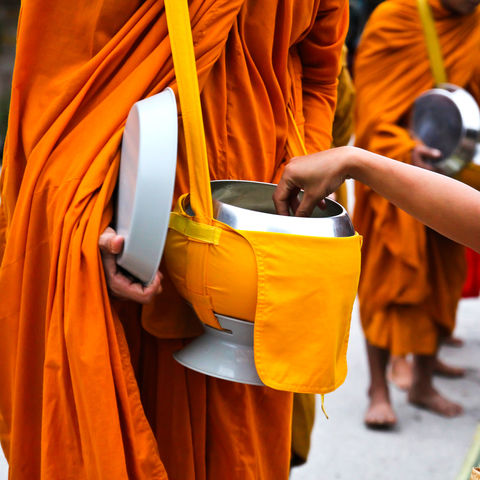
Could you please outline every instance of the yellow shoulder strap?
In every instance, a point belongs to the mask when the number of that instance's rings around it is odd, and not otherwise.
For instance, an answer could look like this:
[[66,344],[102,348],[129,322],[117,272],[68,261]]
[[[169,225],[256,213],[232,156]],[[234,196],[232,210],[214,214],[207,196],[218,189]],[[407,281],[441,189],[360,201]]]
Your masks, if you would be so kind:
[[440,45],[433,18],[433,15],[428,0],[417,0],[419,13],[423,28],[431,68],[434,79],[436,85],[447,82],[447,78],[444,66]]
[[209,171],[202,113],[192,36],[187,0],[165,0],[166,15],[173,60],[176,76],[185,136],[190,188],[190,202],[196,218],[201,222],[210,223],[213,215]]
[[[212,209],[210,181],[206,145],[194,53],[192,36],[187,1],[173,0],[165,0],[165,6],[167,22],[178,89],[185,135],[190,187],[190,201],[196,218],[202,222],[209,222],[213,215]],[[293,116],[293,111],[288,107],[288,134],[287,147],[288,153],[291,157],[307,154],[306,148]]]

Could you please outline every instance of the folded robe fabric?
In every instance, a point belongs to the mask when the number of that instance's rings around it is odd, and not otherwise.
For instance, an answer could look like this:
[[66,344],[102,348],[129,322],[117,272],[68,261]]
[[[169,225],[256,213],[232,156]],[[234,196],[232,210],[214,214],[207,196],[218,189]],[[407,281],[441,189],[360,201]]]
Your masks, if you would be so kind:
[[[429,230],[365,186],[356,184],[355,227],[364,237],[364,244],[359,292],[361,319],[367,339],[374,345],[390,349],[395,354],[416,353],[431,354],[436,348],[438,334],[448,334],[453,329],[456,309],[465,272],[463,248]],[[364,31],[355,62],[354,80],[357,91],[356,120],[356,145],[404,162],[410,162],[410,153],[415,144],[407,129],[409,113],[416,96],[434,86],[416,0],[387,0],[374,11]],[[480,53],[480,10],[465,16],[455,15],[443,8],[438,0],[431,0],[431,5],[449,82],[468,89],[478,101],[480,97],[480,67],[477,60]]]
[[[2,175],[0,301],[1,334],[0,339],[0,438],[8,460],[12,479],[165,479],[169,479],[243,478],[285,479],[288,475],[291,395],[209,379],[176,365],[170,356],[184,341],[176,340],[199,333],[166,278],[165,293],[141,313],[144,327],[159,336],[173,340],[157,339],[138,328],[139,307],[126,303],[110,304],[98,248],[98,236],[111,220],[122,130],[130,107],[137,101],[175,84],[162,2],[124,0],[116,2],[90,1],[22,2],[9,122]],[[287,123],[286,104],[292,104],[299,124],[303,124],[310,151],[329,147],[339,55],[346,29],[347,10],[341,0],[308,1],[296,6],[293,1],[190,1],[190,12],[205,120],[212,178],[241,178],[271,181],[284,160]],[[180,143],[177,194],[188,190],[184,153]],[[238,445],[237,450],[222,450],[222,445]]]

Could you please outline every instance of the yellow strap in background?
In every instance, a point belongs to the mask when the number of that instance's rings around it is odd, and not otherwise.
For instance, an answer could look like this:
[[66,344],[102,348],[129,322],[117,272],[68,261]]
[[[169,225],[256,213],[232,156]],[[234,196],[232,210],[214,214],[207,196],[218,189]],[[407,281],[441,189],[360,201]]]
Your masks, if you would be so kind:
[[436,86],[437,85],[447,82],[447,77],[443,62],[442,54],[438,37],[436,30],[432,12],[427,0],[418,0],[418,7],[423,28],[428,54],[430,61],[430,65]]
[[[291,158],[308,154],[306,147],[297,125],[292,111],[290,107],[287,108],[289,118],[288,133],[286,149],[289,156]],[[336,190],[336,201],[342,205],[346,209],[348,209],[348,197],[346,184],[344,183]]]
[[294,115],[290,106],[287,107],[288,117],[288,121],[287,151],[290,157],[300,156],[303,155],[307,155],[307,151],[303,140],[295,120]]
[[192,35],[187,0],[165,0],[165,6],[167,22],[178,89],[185,136],[190,188],[190,202],[196,218],[201,222],[210,223],[213,216],[210,182],[204,127],[201,106]]

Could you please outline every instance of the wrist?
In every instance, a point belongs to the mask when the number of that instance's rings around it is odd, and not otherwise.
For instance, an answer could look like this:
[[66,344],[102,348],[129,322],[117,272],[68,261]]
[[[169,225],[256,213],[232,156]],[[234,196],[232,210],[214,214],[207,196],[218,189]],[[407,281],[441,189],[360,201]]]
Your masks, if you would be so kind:
[[352,178],[357,179],[357,177],[360,173],[361,167],[361,162],[359,161],[359,157],[362,151],[356,147],[352,146],[341,147],[344,151],[343,150],[342,155],[341,166],[342,176],[346,178]]

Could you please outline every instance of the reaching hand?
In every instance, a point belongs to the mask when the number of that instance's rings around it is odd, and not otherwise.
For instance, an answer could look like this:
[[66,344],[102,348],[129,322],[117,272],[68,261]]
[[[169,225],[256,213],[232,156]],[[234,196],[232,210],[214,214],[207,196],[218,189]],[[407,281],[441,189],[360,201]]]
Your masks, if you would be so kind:
[[162,291],[161,283],[162,275],[159,271],[150,285],[146,286],[137,281],[135,281],[128,277],[119,270],[116,263],[116,256],[122,252],[124,239],[120,236],[109,226],[99,237],[99,245],[107,283],[110,292],[112,296],[120,299],[132,300],[144,304],[148,303],[152,300],[154,296]]
[[[273,196],[273,200],[278,214],[289,215],[290,208],[296,216],[309,217],[317,204],[322,208],[324,204],[324,198],[338,189],[347,177],[343,172],[344,162],[349,153],[349,147],[341,147],[301,157],[296,157],[287,165]],[[299,201],[298,194],[303,188],[304,192],[303,198]]]

